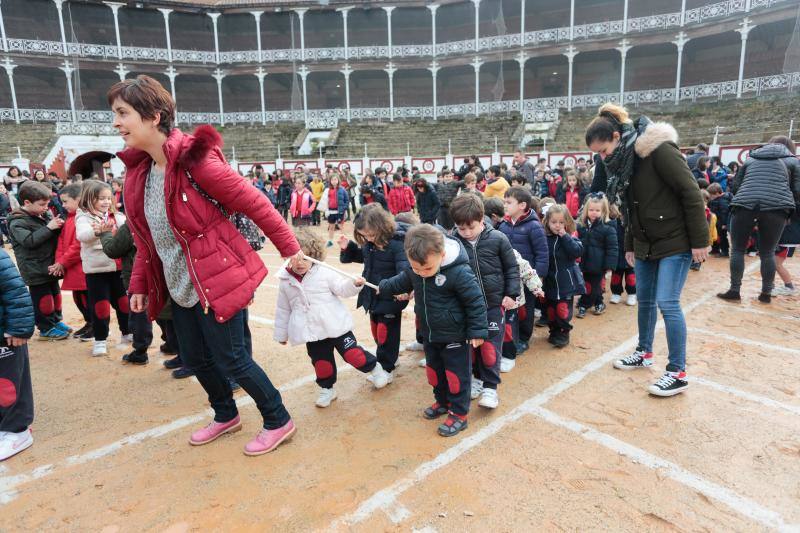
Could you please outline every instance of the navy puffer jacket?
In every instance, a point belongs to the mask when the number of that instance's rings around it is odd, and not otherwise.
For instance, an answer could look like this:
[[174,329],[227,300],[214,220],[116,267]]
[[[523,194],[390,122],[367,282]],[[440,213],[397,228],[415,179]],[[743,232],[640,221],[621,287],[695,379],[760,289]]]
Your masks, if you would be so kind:
[[486,224],[478,240],[474,246],[454,231],[454,237],[460,241],[466,251],[470,265],[477,278],[481,290],[485,297],[487,308],[500,307],[504,295],[516,299],[520,293],[520,271],[513,250],[506,236],[502,233],[492,228],[491,224]]
[[613,224],[617,236],[618,250],[617,256],[613,270],[620,270],[620,271],[632,268],[627,262],[625,258],[625,248],[624,244],[625,240],[625,230],[624,225],[621,219],[612,219],[610,224]]
[[531,211],[513,223],[507,217],[498,228],[509,240],[512,246],[524,259],[528,261],[540,276],[546,275],[549,266],[547,242],[543,227],[534,211]]
[[604,223],[601,219],[593,223],[587,221],[588,226],[580,226],[577,231],[583,246],[583,252],[581,264],[581,270],[588,273],[601,274],[616,267],[618,258],[619,246],[614,222]]
[[[437,193],[425,179],[419,179],[415,184],[415,194],[417,207],[420,219],[422,223],[435,224],[441,204]],[[419,183],[424,184],[424,191],[420,192],[416,188]]]
[[[380,249],[370,242],[365,243],[363,248],[351,241],[346,249],[342,250],[340,254],[340,262],[345,263],[363,263],[364,267],[362,275],[366,281],[376,285],[383,280],[390,278],[410,268],[404,249],[404,239],[409,226],[404,223],[397,223],[397,228],[392,238],[384,249]],[[365,286],[358,295],[357,306],[372,314],[388,314],[399,315],[409,302],[403,301],[397,301],[390,295],[383,294],[377,295],[374,290]]]
[[0,248],[0,336],[8,335],[20,338],[30,338],[34,331],[34,312],[31,297],[16,267],[8,254]]
[[800,161],[783,144],[768,144],[751,151],[750,156],[735,175],[732,191],[734,196],[730,207],[764,211],[785,211],[789,214],[793,213],[800,198]]
[[390,298],[394,295],[407,293],[414,289],[415,313],[418,318],[422,334],[428,342],[437,343],[462,342],[473,339],[486,339],[488,335],[486,305],[475,276],[468,263],[466,252],[457,240],[451,237],[445,237],[445,257],[437,274],[428,278],[423,278],[412,271],[409,267],[395,277],[381,281],[379,285],[381,296],[386,295]]
[[582,256],[583,248],[581,241],[569,235],[562,237],[551,235],[546,238],[550,258],[550,268],[544,283],[545,296],[549,300],[561,300],[570,298],[577,295],[585,294],[585,284],[583,276],[575,260]]

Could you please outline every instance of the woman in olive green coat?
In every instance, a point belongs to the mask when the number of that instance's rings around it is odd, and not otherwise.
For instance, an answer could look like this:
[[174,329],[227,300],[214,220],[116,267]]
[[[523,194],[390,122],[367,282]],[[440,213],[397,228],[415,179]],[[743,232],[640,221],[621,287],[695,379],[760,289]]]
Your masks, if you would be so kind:
[[614,362],[614,367],[621,370],[634,370],[653,365],[652,347],[657,319],[657,305],[664,319],[669,355],[666,373],[649,388],[649,393],[660,396],[671,396],[683,392],[688,385],[685,370],[686,348],[686,324],[680,305],[680,296],[692,261],[701,262],[707,260],[709,235],[704,205],[697,183],[677,146],[677,133],[671,125],[664,123],[653,123],[643,116],[633,123],[624,108],[611,104],[600,107],[598,115],[586,129],[586,143],[589,148],[601,156],[607,176],[606,195],[620,207],[625,225],[625,258],[634,267],[637,280],[639,341],[636,350],[629,356]]

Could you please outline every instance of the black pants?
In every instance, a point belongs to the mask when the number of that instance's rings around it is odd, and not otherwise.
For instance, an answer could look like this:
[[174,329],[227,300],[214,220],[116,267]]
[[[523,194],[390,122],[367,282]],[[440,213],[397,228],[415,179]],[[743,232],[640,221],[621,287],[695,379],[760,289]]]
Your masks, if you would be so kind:
[[573,314],[573,309],[574,303],[572,297],[564,299],[558,300],[547,299],[547,305],[546,310],[549,323],[549,327],[550,335],[567,335],[572,328],[571,321]]
[[206,311],[200,302],[189,309],[182,307],[172,301],[173,322],[180,346],[181,357],[185,366],[192,370],[206,393],[214,413],[214,420],[223,423],[232,420],[238,413],[228,377],[233,378],[253,399],[262,416],[264,429],[276,429],[285,425],[290,419],[279,392],[273,385],[264,371],[252,358],[252,340],[247,322],[248,316],[247,309],[241,310],[228,320],[221,323],[217,322],[213,310]]
[[485,388],[496,389],[500,381],[500,365],[503,349],[505,332],[504,311],[502,307],[487,308],[488,332],[489,336],[478,349],[470,349],[473,353],[473,376],[483,381]]
[[617,295],[621,295],[623,291],[623,281],[625,286],[625,290],[628,295],[636,295],[636,276],[633,268],[630,267],[623,270],[613,270],[611,278],[611,293]]
[[725,256],[729,255],[730,251],[730,245],[728,235],[728,231],[727,227],[723,230],[718,224],[717,228],[718,236],[718,242],[713,245],[712,248],[713,251],[717,251]]
[[537,298],[524,286],[525,305],[517,310],[519,322],[518,326],[519,330],[519,334],[516,340],[525,342],[529,342],[533,334],[535,317],[534,312],[537,305]]
[[119,270],[112,272],[86,274],[89,308],[91,312],[91,318],[95,341],[103,341],[107,339],[109,332],[109,324],[111,307],[115,310],[120,330],[124,336],[129,334],[129,306],[128,297],[125,292]]
[[29,289],[34,308],[35,319],[36,325],[41,332],[44,333],[52,329],[63,319],[61,310],[62,308],[61,295],[58,280],[54,280],[44,284],[30,286]]
[[401,329],[401,314],[396,315],[390,314],[370,314],[370,323],[372,335],[377,345],[376,355],[378,361],[386,372],[392,372],[396,366],[399,354],[399,348]]
[[744,256],[751,233],[756,225],[758,226],[758,248],[762,281],[762,293],[770,294],[773,288],[776,267],[774,254],[782,233],[785,227],[788,217],[786,211],[755,211],[737,208],[734,212],[731,221],[731,256],[730,260],[731,290],[740,291],[744,268]]
[[358,370],[365,373],[370,372],[374,369],[377,363],[376,357],[362,348],[358,343],[352,332],[348,332],[340,337],[306,343],[307,351],[313,363],[316,376],[316,383],[323,388],[332,388],[337,380],[337,368],[334,356],[334,349],[343,357],[345,361]]
[[578,304],[579,307],[587,308],[599,305],[603,303],[604,277],[604,273],[597,273],[583,272],[584,277],[586,293],[580,297]]
[[133,341],[132,345],[135,351],[141,354],[146,353],[152,343],[153,337],[153,332],[152,323],[147,316],[146,312],[137,313],[131,312],[129,315],[129,329],[133,337]]
[[448,230],[452,229],[454,227],[454,223],[451,218],[449,212],[449,206],[440,206],[437,219],[438,223],[443,227]]
[[175,331],[174,324],[171,319],[156,319],[156,322],[161,330],[161,338],[165,346],[165,349],[170,352],[180,353],[179,349],[179,345]]
[[320,225],[320,211],[319,211],[315,209],[312,213],[311,221],[312,219],[312,225]]
[[80,312],[84,320],[87,324],[91,322],[91,313],[89,312],[88,301],[88,291],[72,291],[73,300],[76,306]]
[[504,335],[502,349],[502,357],[509,359],[516,359],[517,351],[515,342],[519,337],[519,325],[518,310],[516,309],[506,310],[505,317]]
[[18,433],[26,430],[34,420],[34,407],[28,351],[27,344],[17,347],[6,346],[6,342],[4,338],[0,343],[0,432],[9,432]]
[[472,370],[471,365],[470,346],[466,341],[450,343],[424,343],[424,349],[426,357],[426,370],[428,381],[433,388],[434,396],[437,403],[447,408],[456,415],[465,416],[469,410]]

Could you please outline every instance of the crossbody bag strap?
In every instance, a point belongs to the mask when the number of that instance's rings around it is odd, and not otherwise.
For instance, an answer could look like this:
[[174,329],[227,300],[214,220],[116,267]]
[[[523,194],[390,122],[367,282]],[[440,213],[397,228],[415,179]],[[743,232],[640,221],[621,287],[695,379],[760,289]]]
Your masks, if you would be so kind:
[[194,190],[198,192],[201,196],[213,205],[220,211],[225,218],[229,218],[230,216],[220,202],[213,198],[200,187],[194,179],[188,169],[183,169],[190,183]]

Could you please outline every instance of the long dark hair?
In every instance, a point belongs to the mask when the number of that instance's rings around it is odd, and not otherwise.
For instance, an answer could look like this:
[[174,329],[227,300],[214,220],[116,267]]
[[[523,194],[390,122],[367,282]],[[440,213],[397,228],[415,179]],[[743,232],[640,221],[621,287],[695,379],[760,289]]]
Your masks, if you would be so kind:
[[585,140],[587,147],[596,141],[612,141],[614,132],[621,133],[623,123],[632,123],[626,108],[611,103],[607,103],[600,107],[597,115],[590,123],[587,127],[585,133]]

